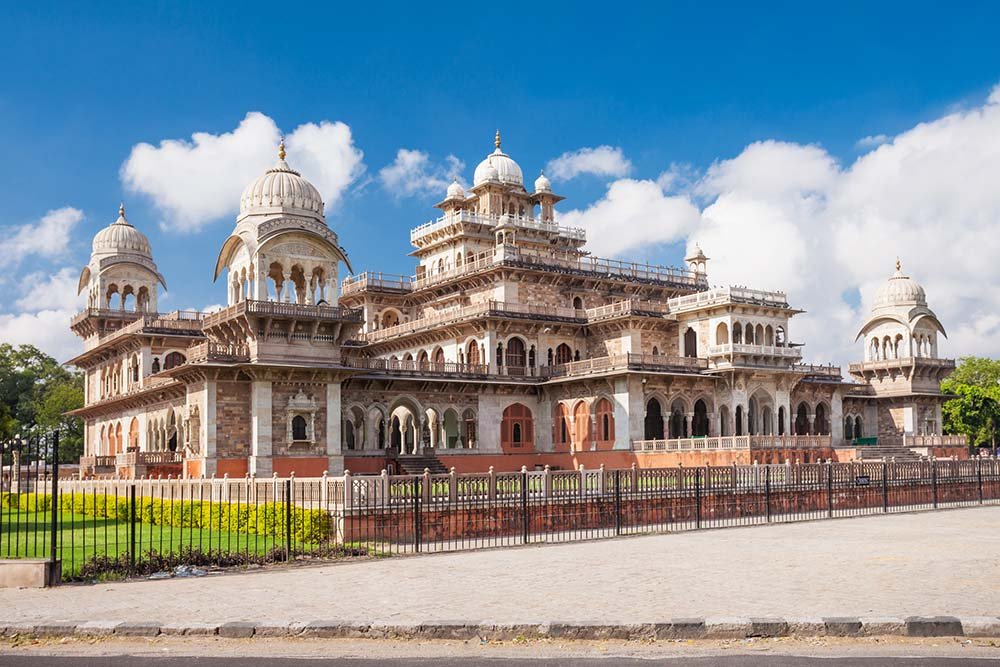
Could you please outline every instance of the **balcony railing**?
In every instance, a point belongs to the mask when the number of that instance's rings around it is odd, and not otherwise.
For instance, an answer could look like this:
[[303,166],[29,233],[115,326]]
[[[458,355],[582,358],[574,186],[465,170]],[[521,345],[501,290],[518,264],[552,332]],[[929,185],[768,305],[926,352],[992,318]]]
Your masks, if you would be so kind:
[[632,441],[632,450],[642,452],[698,451],[709,450],[756,450],[779,449],[811,449],[832,447],[832,435],[778,436],[754,435],[737,436],[701,437]]
[[709,356],[746,355],[775,357],[795,359],[800,358],[802,353],[800,348],[795,347],[755,345],[737,343],[726,343],[728,344],[714,345],[709,346],[708,352]]
[[414,277],[378,272],[364,272],[355,276],[349,276],[342,281],[341,288],[341,294],[345,296],[370,289],[401,291],[409,291],[413,289]]
[[602,306],[586,309],[586,315],[588,322],[592,322],[624,316],[635,315],[649,315],[662,316],[670,314],[667,304],[661,302],[645,301],[634,299],[630,299]]
[[363,322],[363,312],[359,309],[353,309],[336,306],[305,304],[286,302],[251,300],[244,300],[214,313],[204,316],[204,324],[206,328],[215,326],[234,317],[246,314],[262,317],[278,317],[276,318],[339,320],[354,322]]
[[250,361],[250,350],[248,345],[226,345],[210,341],[193,345],[189,350],[188,363],[221,362],[236,363]]
[[712,289],[688,295],[672,298],[668,302],[671,311],[676,313],[704,308],[711,306],[730,303],[744,303],[762,305],[783,308],[789,308],[786,294],[779,291],[766,291],[734,286]]
[[804,372],[809,376],[829,378],[832,379],[842,379],[842,370],[840,366],[826,365],[821,365],[800,363],[793,365],[793,370]]
[[586,239],[585,230],[578,228],[563,227],[554,222],[543,221],[534,217],[505,215],[499,216],[489,216],[462,211],[457,213],[449,213],[435,220],[430,221],[411,230],[411,242],[415,242],[419,239],[454,224],[463,223],[469,223],[485,225],[490,227],[509,226],[552,233],[568,238],[581,241]]
[[881,436],[878,440],[879,445],[911,447],[959,446],[963,447],[968,445],[967,435],[900,435],[898,436]]
[[939,367],[953,367],[956,362],[952,359],[943,359],[923,357],[901,357],[896,359],[874,360],[850,364],[849,369],[852,373],[860,373],[866,371],[894,369],[916,365]]
[[183,462],[183,455],[179,452],[163,451],[165,452],[127,452],[115,455],[115,465],[119,467],[123,467],[139,465],[149,465],[179,463]]
[[116,463],[116,455],[91,455],[89,456],[82,456],[80,460],[80,466],[83,468],[89,468],[93,469],[98,468],[114,468]]

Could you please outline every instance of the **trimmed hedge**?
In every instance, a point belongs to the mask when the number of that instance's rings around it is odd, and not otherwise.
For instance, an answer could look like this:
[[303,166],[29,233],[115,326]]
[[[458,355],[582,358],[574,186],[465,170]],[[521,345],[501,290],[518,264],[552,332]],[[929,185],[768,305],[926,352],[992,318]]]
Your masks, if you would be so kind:
[[[268,503],[254,504],[160,499],[136,496],[136,520],[146,524],[274,536],[281,538],[285,537],[286,507],[284,503]],[[60,494],[60,509],[64,512],[125,522],[130,521],[130,503],[127,497],[103,494]],[[315,543],[329,540],[333,532],[333,522],[329,513],[319,509],[309,509],[293,506],[291,510],[291,534],[294,542]],[[44,512],[51,510],[51,496],[47,494],[23,493],[2,493],[0,497],[0,504],[5,508],[28,512]]]

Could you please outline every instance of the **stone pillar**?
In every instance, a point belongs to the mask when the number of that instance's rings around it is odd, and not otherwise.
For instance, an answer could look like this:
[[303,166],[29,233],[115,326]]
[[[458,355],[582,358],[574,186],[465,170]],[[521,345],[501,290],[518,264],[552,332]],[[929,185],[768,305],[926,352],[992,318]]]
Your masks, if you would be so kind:
[[207,479],[217,472],[217,429],[216,425],[217,409],[217,381],[209,379],[205,384],[205,395],[201,412],[200,431],[201,452],[204,459],[203,473]]
[[688,438],[693,436],[693,421],[694,413],[686,413],[684,416],[684,422],[685,432]]
[[812,435],[816,434],[816,417],[815,413],[809,413],[808,416],[808,426],[809,434]]
[[282,281],[280,298],[278,300],[282,302],[290,302],[291,298],[291,276],[290,272],[284,272],[282,275]]
[[[338,381],[327,384],[326,399],[326,452],[328,460],[328,469],[331,474],[341,475],[345,467],[342,446],[342,414],[341,385]],[[355,445],[358,449],[358,441],[357,434],[355,431]],[[365,438],[365,446],[367,446],[367,438]]]
[[644,404],[643,385],[639,377],[630,374],[616,380],[614,385],[615,449],[631,450],[631,440],[641,440],[644,436]]
[[272,386],[270,381],[253,380],[251,390],[251,454],[248,467],[250,474],[259,477],[270,477],[273,469],[272,460]]

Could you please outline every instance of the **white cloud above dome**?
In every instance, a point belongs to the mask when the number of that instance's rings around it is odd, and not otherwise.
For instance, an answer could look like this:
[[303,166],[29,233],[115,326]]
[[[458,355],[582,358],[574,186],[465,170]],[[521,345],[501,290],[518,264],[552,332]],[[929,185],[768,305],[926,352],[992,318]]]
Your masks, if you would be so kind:
[[[127,190],[148,196],[162,215],[161,227],[169,231],[194,232],[215,221],[234,215],[238,209],[244,188],[273,165],[281,133],[273,119],[259,112],[250,112],[233,131],[216,134],[196,131],[189,140],[165,139],[157,145],[142,143],[135,145],[121,168],[120,177]],[[336,206],[346,190],[365,170],[362,151],[354,144],[350,127],[340,121],[302,124],[285,137],[289,162],[293,168],[305,175],[321,194],[328,209]]]

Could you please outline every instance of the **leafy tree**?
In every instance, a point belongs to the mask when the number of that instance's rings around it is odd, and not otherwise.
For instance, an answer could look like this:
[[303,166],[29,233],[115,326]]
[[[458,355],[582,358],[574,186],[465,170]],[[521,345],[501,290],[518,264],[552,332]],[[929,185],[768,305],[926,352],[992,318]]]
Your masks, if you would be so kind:
[[54,359],[31,345],[14,346],[0,343],[0,437],[11,437],[27,428],[36,426],[45,429],[60,428],[60,459],[68,462],[77,460],[82,452],[82,425],[79,420],[63,415],[67,411],[83,406],[83,374],[69,370]]
[[952,396],[943,406],[944,429],[947,433],[967,435],[972,446],[987,446],[996,447],[996,432],[1000,422],[1000,360],[975,357],[963,357],[952,375],[942,383],[942,392]]

